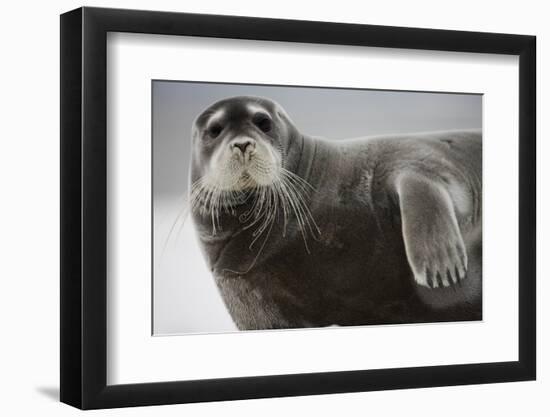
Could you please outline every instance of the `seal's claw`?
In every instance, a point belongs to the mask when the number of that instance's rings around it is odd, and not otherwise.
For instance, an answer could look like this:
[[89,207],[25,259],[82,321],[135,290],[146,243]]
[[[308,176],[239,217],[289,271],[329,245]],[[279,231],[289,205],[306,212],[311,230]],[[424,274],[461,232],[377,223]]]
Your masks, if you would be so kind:
[[[410,263],[413,268],[413,272],[414,278],[417,284],[428,288],[444,288],[451,287],[460,283],[466,276],[467,271],[461,257],[451,257],[448,253],[442,252],[429,252],[424,254],[416,253],[414,257]],[[426,266],[418,270],[413,266],[417,263]]]
[[431,288],[432,286],[433,281],[427,277],[431,276],[430,275],[430,271],[426,267],[426,269],[414,273],[414,277],[416,282],[420,285],[426,287]]
[[453,285],[458,283],[458,277],[454,272],[455,268],[450,268],[452,269],[447,269],[447,275],[449,282]]

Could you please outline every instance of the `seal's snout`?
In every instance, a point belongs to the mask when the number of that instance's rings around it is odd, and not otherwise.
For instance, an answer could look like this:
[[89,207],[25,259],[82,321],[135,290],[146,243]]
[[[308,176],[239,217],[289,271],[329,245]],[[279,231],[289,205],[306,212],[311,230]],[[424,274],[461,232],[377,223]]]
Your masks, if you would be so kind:
[[248,154],[246,153],[251,153],[255,148],[255,142],[251,139],[245,138],[247,139],[241,139],[235,140],[230,143],[230,148],[231,148],[233,152],[239,152],[239,151],[244,155]]

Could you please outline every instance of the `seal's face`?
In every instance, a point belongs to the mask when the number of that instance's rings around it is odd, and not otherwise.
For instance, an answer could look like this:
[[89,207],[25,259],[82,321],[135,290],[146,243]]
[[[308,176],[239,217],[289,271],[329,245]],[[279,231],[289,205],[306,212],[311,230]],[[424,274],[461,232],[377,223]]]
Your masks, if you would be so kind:
[[271,100],[254,97],[233,97],[213,104],[197,117],[193,127],[193,151],[189,202],[192,212],[197,215],[197,222],[210,223],[212,236],[224,227],[225,215],[237,217],[245,229],[256,226],[250,248],[263,234],[265,243],[274,224],[280,220],[284,235],[289,221],[296,225],[292,230],[300,230],[305,242],[307,233],[318,234],[318,229],[307,205],[314,188],[291,169],[292,161],[301,147],[298,132],[282,108]]
[[205,184],[221,191],[241,191],[257,187],[269,186],[279,179],[282,166],[282,154],[281,137],[285,135],[284,127],[275,103],[266,100],[243,97],[239,97],[216,103],[207,109],[196,119],[193,130],[194,150],[199,154],[194,157],[202,162],[197,168]]

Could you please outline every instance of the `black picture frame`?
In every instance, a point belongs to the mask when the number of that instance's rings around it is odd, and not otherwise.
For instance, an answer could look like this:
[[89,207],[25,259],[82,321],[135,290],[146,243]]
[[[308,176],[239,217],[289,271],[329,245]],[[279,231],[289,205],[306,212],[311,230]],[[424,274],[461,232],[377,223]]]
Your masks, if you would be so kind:
[[[87,409],[320,394],[532,380],[536,378],[536,117],[536,38],[532,36],[334,23],[226,16],[95,8],[83,7],[61,15],[61,310],[61,374],[61,401],[82,409]],[[106,246],[107,242],[106,107],[106,41],[108,32],[120,32],[311,43],[517,55],[519,62],[519,361],[335,372],[119,385],[106,385],[107,350],[106,335],[107,323]]]

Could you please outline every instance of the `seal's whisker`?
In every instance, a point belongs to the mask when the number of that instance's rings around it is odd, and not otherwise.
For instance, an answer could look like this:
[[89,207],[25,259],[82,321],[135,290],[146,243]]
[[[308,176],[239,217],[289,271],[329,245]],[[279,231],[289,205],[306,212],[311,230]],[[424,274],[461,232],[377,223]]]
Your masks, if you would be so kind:
[[[258,213],[258,220],[263,219],[263,221],[258,228],[253,232],[253,236],[259,237],[267,227],[274,218],[272,220],[273,204],[272,200],[273,196],[272,187],[262,187],[262,194],[263,204],[264,210]],[[250,248],[252,247],[255,241],[255,240],[251,243]]]
[[264,249],[267,242],[268,241],[271,234],[272,229],[275,222],[273,221],[270,226],[264,239],[261,246],[258,251],[253,260],[249,266],[245,271],[236,271],[229,269],[225,269],[222,271],[233,273],[239,275],[244,275],[250,272],[255,265],[260,256]]
[[[178,212],[175,219],[166,236],[161,252],[160,257],[162,258],[167,248],[176,227],[180,219],[185,219],[190,211],[189,205],[184,202],[182,205],[183,206]],[[183,228],[183,222],[179,229]],[[177,238],[178,236],[176,236],[176,240]],[[178,234],[179,235],[179,231]]]
[[318,240],[320,236],[320,231],[309,209],[301,190],[296,186],[287,178],[283,177],[284,178],[283,182],[285,186],[286,192],[291,199],[291,203],[293,203],[293,209],[303,236],[305,246],[309,254],[309,248],[307,244],[307,238],[306,233],[309,229],[309,232],[314,239],[314,240]]
[[287,180],[283,180],[281,183],[283,187],[286,191],[286,193],[289,198],[288,200],[292,208],[297,220],[299,228],[303,238],[305,247],[307,252],[310,253],[307,241],[306,233],[307,229],[305,227],[304,214],[300,206],[299,200],[291,189],[290,184]]
[[[243,225],[243,230],[254,228],[251,235],[252,239],[249,246],[251,250],[262,236],[271,231],[277,219],[282,219],[282,233],[286,238],[289,221],[292,214],[295,219],[297,228],[301,235],[307,252],[311,253],[308,243],[308,234],[317,240],[320,235],[320,231],[309,208],[309,200],[314,189],[308,182],[297,175],[281,167],[275,179],[269,185],[258,185],[252,178],[248,178],[233,189],[227,186],[223,188],[218,184],[203,177],[193,183],[190,189],[189,210],[196,212],[203,216],[209,215],[212,228],[212,236],[217,235],[222,229],[222,215],[239,215],[239,220]],[[260,162],[256,162],[255,169],[264,174],[268,174],[272,168]],[[248,201],[249,205],[247,209],[239,214],[236,207]],[[265,246],[264,240],[260,248]]]
[[265,189],[256,186],[255,193],[255,198],[252,204],[252,207],[243,214],[241,218],[241,222],[246,223],[253,217],[253,221],[244,227],[245,230],[251,227],[255,224],[261,219],[262,209],[264,203],[265,195]]
[[310,192],[313,192],[317,190],[308,182],[301,177],[294,173],[293,172],[281,167],[280,169],[283,175],[284,175],[295,180],[305,187],[305,189],[309,189]]
[[303,226],[306,219],[306,214],[303,209],[302,205],[302,201],[299,194],[292,185],[289,181],[285,181],[284,184],[287,194],[291,198],[291,202],[294,203],[296,214],[301,221]]
[[288,216],[289,207],[287,202],[286,195],[283,190],[281,186],[280,181],[276,181],[272,184],[276,192],[278,199],[281,203],[281,205],[283,213],[283,237],[285,237],[287,228]]
[[[308,206],[305,201],[304,195],[299,191],[302,190],[307,195],[305,196],[310,196],[311,191],[316,191],[311,184],[302,178],[295,174],[288,171],[286,171],[293,175],[283,174],[288,178],[290,183],[293,187],[302,202],[305,209],[311,214]],[[318,227],[316,227],[318,232],[320,232]],[[313,220],[313,216],[310,216],[312,220]]]
[[271,212],[266,212],[265,220],[258,229],[257,229],[253,232],[253,236],[254,238],[250,244],[248,249],[252,249],[256,241],[260,238],[263,233],[267,228],[272,226],[274,222],[276,213],[276,210]]
[[301,210],[304,212],[304,216],[312,234],[314,238],[318,237],[321,233],[319,228],[315,221],[307,204],[304,200],[304,198],[295,187],[291,183],[290,186],[296,194],[298,199]]
[[200,191],[202,191],[204,187],[204,177],[202,177],[197,180],[191,184],[190,192],[187,198],[183,197],[181,204],[181,208],[178,212],[167,234],[160,255],[162,259],[175,230],[178,223],[182,220],[175,238],[177,240],[183,228],[188,214],[193,211],[195,203],[196,197]]

